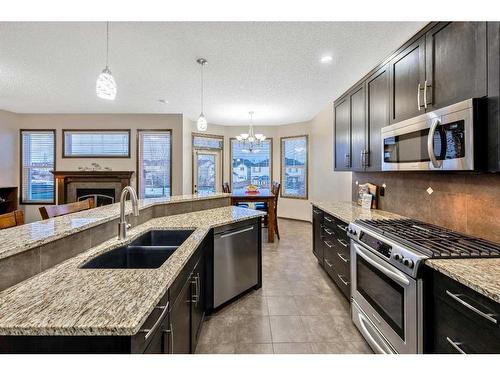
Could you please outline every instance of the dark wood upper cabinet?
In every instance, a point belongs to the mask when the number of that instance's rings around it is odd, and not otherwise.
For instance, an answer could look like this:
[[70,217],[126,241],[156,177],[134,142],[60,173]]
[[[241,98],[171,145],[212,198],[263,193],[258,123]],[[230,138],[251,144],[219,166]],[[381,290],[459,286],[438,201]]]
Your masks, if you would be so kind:
[[422,95],[425,79],[425,37],[421,37],[410,45],[391,60],[389,64],[390,70],[390,123],[395,123],[418,115],[424,112],[422,99]]
[[351,166],[352,170],[360,171],[364,170],[366,149],[366,110],[365,86],[364,83],[357,87],[349,94],[350,108],[351,138]]
[[365,162],[366,170],[373,171],[377,171],[381,170],[382,151],[381,144],[381,128],[385,126],[389,125],[389,69],[387,64],[369,76],[366,82],[367,114],[367,151]]
[[440,22],[426,33],[426,71],[427,93],[427,111],[449,105],[466,99],[487,96],[487,37],[486,22]]
[[334,134],[335,156],[335,170],[350,170],[351,164],[351,142],[350,119],[350,112],[349,97],[347,96],[334,103],[334,121],[335,130]]

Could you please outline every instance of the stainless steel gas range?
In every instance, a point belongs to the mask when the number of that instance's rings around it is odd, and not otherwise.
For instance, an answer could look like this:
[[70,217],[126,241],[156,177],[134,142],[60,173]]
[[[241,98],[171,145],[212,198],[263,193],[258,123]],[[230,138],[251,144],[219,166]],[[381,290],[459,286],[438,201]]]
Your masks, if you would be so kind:
[[500,245],[476,238],[453,232],[436,226],[409,219],[396,220],[358,220],[349,225],[348,233],[351,238],[351,270],[352,318],[354,323],[375,352],[380,353],[423,353],[423,286],[420,272],[425,260],[431,258],[496,257],[500,257]]

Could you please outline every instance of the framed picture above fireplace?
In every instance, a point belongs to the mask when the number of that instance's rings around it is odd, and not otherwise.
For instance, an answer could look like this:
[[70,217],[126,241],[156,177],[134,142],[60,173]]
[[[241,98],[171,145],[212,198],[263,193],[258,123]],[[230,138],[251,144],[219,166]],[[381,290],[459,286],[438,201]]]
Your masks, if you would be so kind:
[[130,158],[130,129],[115,129],[111,130],[85,129],[63,129],[63,137],[62,158]]

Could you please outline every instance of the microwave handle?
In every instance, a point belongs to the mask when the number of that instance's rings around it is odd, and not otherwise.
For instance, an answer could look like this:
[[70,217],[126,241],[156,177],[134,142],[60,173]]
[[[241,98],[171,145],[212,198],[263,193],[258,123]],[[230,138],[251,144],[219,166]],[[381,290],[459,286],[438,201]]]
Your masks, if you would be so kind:
[[434,168],[441,168],[442,164],[442,161],[437,159],[434,152],[434,137],[437,126],[440,124],[440,120],[437,118],[432,121],[428,136],[427,145],[429,157],[431,161]]

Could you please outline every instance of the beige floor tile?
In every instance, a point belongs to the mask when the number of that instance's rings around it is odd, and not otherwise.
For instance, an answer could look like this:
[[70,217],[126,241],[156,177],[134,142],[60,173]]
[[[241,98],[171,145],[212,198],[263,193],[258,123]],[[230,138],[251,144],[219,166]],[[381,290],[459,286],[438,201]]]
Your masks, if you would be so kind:
[[313,353],[312,348],[310,343],[273,343],[274,353],[277,354],[309,354]]
[[235,343],[271,343],[271,331],[269,317],[267,316],[263,316],[241,315],[235,328]]
[[265,316],[269,315],[268,306],[267,301],[265,296],[260,295],[256,294],[252,294],[244,297],[239,301],[236,304],[232,312],[237,315],[250,315]]
[[203,344],[199,343],[197,346],[196,350],[196,354],[234,354],[235,352],[235,345],[233,344]]
[[301,317],[309,342],[331,342],[335,343],[344,342],[344,338],[337,327],[332,324],[332,320],[330,316],[326,315],[318,315],[316,316],[303,316]]
[[289,343],[294,342],[308,342],[308,337],[301,319],[300,316],[270,316],[271,330],[273,343],[276,342],[285,342]]
[[269,315],[298,315],[298,308],[295,302],[294,297],[290,296],[266,296],[269,309]]
[[237,343],[239,344],[235,344],[235,353],[238,354],[273,354],[273,345],[270,343],[264,343],[266,344],[258,343]]

